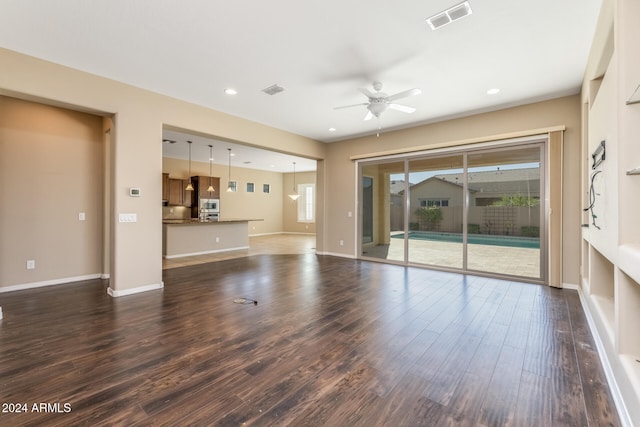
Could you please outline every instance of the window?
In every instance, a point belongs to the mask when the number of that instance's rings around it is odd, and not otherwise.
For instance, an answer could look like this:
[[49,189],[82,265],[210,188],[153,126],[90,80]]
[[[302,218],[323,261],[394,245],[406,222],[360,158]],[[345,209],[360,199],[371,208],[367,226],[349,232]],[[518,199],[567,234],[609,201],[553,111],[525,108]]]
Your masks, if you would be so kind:
[[246,185],[247,190],[245,190],[249,193],[253,193],[254,191],[254,183],[247,183],[247,187]]
[[297,201],[298,203],[298,222],[302,222],[311,223],[315,222],[315,184],[298,184],[298,193],[300,196]]
[[449,205],[449,199],[420,199],[419,201],[420,207],[448,207]]
[[263,193],[270,193],[270,184],[263,184]]

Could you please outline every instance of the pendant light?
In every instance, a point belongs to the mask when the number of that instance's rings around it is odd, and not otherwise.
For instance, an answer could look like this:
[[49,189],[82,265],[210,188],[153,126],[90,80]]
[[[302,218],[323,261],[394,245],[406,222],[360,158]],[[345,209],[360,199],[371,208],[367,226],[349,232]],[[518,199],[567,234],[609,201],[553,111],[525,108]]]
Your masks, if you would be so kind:
[[230,176],[231,168],[231,148],[228,148],[229,156],[228,165],[229,163],[228,170],[228,183],[227,192],[232,192],[234,191],[231,179],[231,174]]
[[192,141],[187,141],[189,149],[189,169],[188,184],[185,190],[189,191],[193,191],[195,189],[194,188],[191,181],[191,147]]
[[296,162],[293,162],[293,193],[288,195],[291,199],[295,201],[299,198],[299,194],[297,194],[296,184],[295,177],[296,176],[295,167]]
[[209,163],[210,163],[209,183],[209,187],[208,187],[207,191],[211,193],[211,192],[215,192],[215,190],[212,185],[212,167],[213,155],[212,153],[213,145],[209,145],[210,151]]

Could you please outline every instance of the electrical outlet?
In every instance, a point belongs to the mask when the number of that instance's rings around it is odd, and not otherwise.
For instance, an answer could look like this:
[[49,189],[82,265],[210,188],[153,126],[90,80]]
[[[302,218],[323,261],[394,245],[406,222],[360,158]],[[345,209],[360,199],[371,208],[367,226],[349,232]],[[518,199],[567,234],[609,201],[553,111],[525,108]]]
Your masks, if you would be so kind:
[[340,240],[339,242],[340,246],[344,246],[344,240]]
[[26,264],[26,268],[29,270],[35,269],[35,260],[27,260]]
[[216,237],[215,240],[216,243],[219,243],[220,242],[220,238],[218,237]]
[[85,212],[80,212],[78,215],[78,220],[80,221],[84,221],[86,216],[85,217]]

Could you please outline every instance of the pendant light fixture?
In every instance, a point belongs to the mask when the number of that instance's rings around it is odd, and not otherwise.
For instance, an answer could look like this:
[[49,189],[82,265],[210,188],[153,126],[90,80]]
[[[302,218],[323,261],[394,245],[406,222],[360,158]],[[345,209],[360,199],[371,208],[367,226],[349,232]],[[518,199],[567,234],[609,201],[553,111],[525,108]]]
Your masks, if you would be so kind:
[[229,155],[228,164],[228,183],[227,192],[233,192],[234,190],[231,179],[231,174],[230,176],[231,170],[231,148],[228,148]]
[[191,147],[192,141],[187,141],[189,149],[189,169],[188,184],[185,189],[185,190],[189,191],[193,191],[195,189],[194,188],[191,181]]
[[209,187],[208,187],[207,191],[211,193],[211,192],[215,192],[215,190],[212,185],[212,167],[213,155],[212,153],[213,145],[209,145],[210,151],[209,163],[210,163],[209,183]]
[[299,198],[299,194],[297,194],[296,183],[295,177],[296,175],[295,168],[296,162],[293,162],[293,193],[288,195],[291,199],[295,201],[296,200]]

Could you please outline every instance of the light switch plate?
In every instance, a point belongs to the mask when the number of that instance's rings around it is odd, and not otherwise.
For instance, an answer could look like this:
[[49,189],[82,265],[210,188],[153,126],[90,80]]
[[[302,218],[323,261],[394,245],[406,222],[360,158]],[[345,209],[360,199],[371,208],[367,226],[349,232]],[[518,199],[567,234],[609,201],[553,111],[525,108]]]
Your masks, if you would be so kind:
[[122,223],[133,223],[137,222],[137,214],[133,213],[123,213],[119,214],[119,222]]
[[80,221],[84,221],[85,219],[85,212],[80,212],[78,215],[78,220]]

